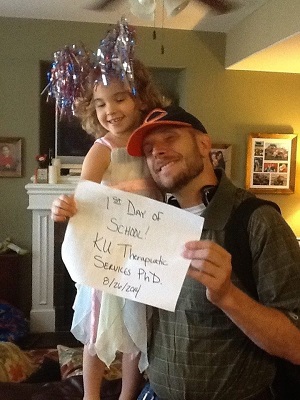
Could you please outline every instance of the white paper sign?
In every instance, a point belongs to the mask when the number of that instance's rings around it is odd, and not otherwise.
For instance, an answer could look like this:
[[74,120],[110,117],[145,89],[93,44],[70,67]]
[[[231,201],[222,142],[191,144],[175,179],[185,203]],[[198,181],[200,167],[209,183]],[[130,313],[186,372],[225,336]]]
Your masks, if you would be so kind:
[[76,282],[97,288],[112,294],[168,310],[174,311],[179,294],[190,262],[181,256],[185,242],[192,240],[198,240],[201,235],[203,224],[203,218],[175,207],[145,197],[111,188],[88,181],[80,181],[76,189],[75,194],[78,211],[69,221],[62,247],[62,258],[72,279]]

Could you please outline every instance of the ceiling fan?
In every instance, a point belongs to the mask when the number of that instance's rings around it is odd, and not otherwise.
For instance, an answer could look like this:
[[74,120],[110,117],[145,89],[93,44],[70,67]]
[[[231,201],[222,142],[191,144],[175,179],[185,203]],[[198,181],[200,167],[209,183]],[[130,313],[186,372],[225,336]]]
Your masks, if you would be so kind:
[[[167,16],[170,17],[174,16],[180,13],[191,1],[195,1],[200,4],[206,4],[210,9],[218,14],[225,14],[235,9],[237,4],[230,0],[163,0],[163,4],[166,11]],[[156,6],[156,0],[129,0],[130,8],[131,13],[136,16],[141,18],[148,19],[153,19]],[[95,0],[93,4],[88,8],[96,11],[103,11],[109,7],[113,7],[118,0]]]

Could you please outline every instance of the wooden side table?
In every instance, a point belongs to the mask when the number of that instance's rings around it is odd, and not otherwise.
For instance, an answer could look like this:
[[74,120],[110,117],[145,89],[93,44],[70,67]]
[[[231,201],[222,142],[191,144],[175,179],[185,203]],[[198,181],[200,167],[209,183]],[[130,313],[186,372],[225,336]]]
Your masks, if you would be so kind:
[[0,254],[0,301],[3,300],[19,308],[20,303],[20,299],[19,295],[20,291],[20,282],[19,278],[20,274],[21,256],[16,253],[12,252],[8,252],[6,253]]

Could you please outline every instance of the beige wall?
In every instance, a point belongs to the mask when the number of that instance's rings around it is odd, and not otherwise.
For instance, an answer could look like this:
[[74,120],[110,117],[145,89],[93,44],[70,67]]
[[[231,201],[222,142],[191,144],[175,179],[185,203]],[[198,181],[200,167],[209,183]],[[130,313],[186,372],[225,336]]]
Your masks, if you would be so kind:
[[[182,105],[198,116],[209,131],[214,142],[230,143],[233,147],[232,179],[237,184],[244,187],[247,137],[250,132],[300,133],[300,76],[293,74],[229,71],[224,70],[225,38],[223,34],[166,30],[157,32],[157,40],[152,40],[152,28],[137,28],[137,54],[148,66],[184,68],[181,98]],[[51,60],[54,51],[68,44],[83,42],[94,51],[97,47],[99,40],[108,29],[107,25],[49,21],[0,18],[0,136],[24,137],[24,176],[20,178],[0,178],[1,203],[0,214],[0,242],[10,235],[19,246],[31,249],[31,215],[27,208],[27,196],[24,186],[28,183],[36,165],[35,159],[39,146],[39,60]],[[276,201],[281,207],[284,216],[293,229],[296,235],[300,237],[300,214],[296,219],[295,214],[300,207],[300,171],[296,178],[296,190],[294,194],[260,196]],[[297,166],[299,171],[300,157],[299,140]],[[163,42],[166,54],[161,54],[160,49]],[[30,266],[24,274],[30,277]]]

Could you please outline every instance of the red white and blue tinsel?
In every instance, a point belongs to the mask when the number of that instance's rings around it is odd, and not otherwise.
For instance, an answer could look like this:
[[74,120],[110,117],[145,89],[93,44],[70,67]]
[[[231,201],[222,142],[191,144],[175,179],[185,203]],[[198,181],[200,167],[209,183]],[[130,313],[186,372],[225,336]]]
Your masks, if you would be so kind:
[[74,112],[74,101],[83,94],[85,85],[92,68],[93,68],[93,53],[89,52],[83,46],[78,48],[75,44],[71,46],[66,46],[61,50],[55,52],[50,72],[48,74],[48,84],[47,88],[48,92],[48,97],[53,97],[56,101],[57,107],[61,115],[72,113]]
[[86,85],[92,74],[95,84],[101,83],[108,86],[111,77],[117,77],[126,83],[134,95],[136,92],[134,82],[133,61],[135,41],[134,36],[134,29],[128,26],[127,20],[123,17],[119,23],[111,30],[107,34],[105,38],[100,41],[99,47],[95,53],[86,50],[85,46],[77,47],[76,45],[66,46],[62,49],[54,53],[54,58],[50,72],[48,74],[48,84],[42,93],[48,90],[48,98],[51,97],[55,99],[60,116],[74,114],[74,104],[77,98],[82,97],[84,93]]
[[113,29],[108,32],[106,37],[102,40],[96,53],[95,63],[96,81],[108,86],[109,82],[109,79],[116,76],[126,83],[135,95],[133,64],[134,50],[135,42],[134,31],[128,24],[125,18],[122,18],[120,23]]

